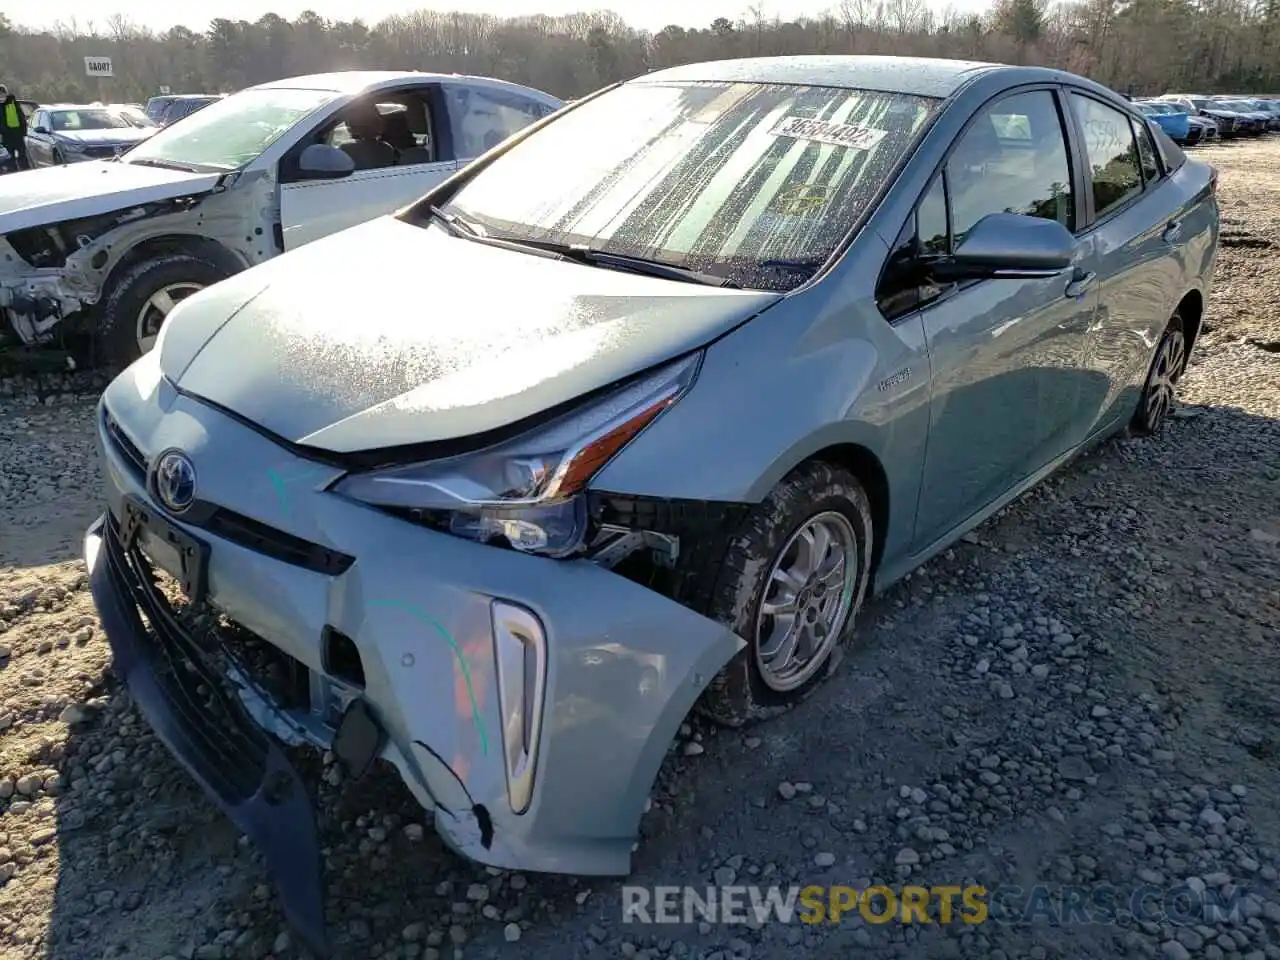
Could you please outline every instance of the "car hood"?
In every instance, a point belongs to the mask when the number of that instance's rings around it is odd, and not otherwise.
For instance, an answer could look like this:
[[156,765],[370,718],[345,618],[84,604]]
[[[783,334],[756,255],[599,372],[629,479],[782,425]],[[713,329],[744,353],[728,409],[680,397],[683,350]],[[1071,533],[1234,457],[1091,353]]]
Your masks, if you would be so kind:
[[105,160],[38,168],[19,175],[0,177],[0,234],[77,218],[93,216],[145,203],[211,192],[225,175],[214,173],[194,173]]
[[52,136],[68,143],[88,145],[101,145],[134,144],[153,135],[158,128],[147,128],[129,127],[92,130],[66,131],[58,131]]
[[160,368],[183,392],[210,401],[292,443],[336,453],[408,446],[484,433],[520,421],[708,343],[782,298],[779,294],[702,286],[556,260],[454,237],[439,226],[417,227],[390,216],[321,239],[235,276],[192,297],[167,324],[161,343]]

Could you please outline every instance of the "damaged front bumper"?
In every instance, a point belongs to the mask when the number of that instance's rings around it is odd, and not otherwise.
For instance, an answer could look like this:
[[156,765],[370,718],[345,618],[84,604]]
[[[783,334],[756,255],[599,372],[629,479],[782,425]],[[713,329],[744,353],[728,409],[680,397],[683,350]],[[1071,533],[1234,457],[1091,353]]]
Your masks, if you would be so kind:
[[[732,631],[631,580],[584,560],[541,559],[432,531],[326,492],[337,471],[299,459],[222,413],[161,386],[159,401],[125,377],[107,391],[100,431],[108,510],[118,520],[140,507],[166,535],[204,548],[200,568],[190,585],[205,607],[291,664],[302,701],[292,704],[234,667],[218,678],[229,682],[238,719],[186,718],[171,699],[149,692],[155,667],[132,651],[156,645],[135,614],[152,593],[128,579],[133,566],[103,558],[130,552],[111,545],[112,519],[90,532],[86,555],[94,572],[94,593],[110,640],[144,711],[168,744],[246,833],[263,843],[294,924],[316,926],[320,879],[300,879],[301,872],[317,871],[313,829],[291,805],[292,833],[273,827],[278,810],[263,799],[259,766],[293,779],[275,745],[234,796],[218,790],[219,769],[182,730],[247,723],[284,741],[331,749],[357,773],[374,754],[392,763],[415,798],[430,811],[443,842],[465,857],[498,868],[574,874],[628,874],[639,822],[659,767],[689,710],[716,673],[744,646]],[[199,477],[200,517],[164,515],[148,493],[155,453],[186,450]],[[154,532],[140,536],[137,552],[172,575],[183,573],[173,553],[157,548]],[[128,437],[105,411],[115,407],[131,429]]]
[[[285,915],[310,950],[322,956],[327,954],[320,849],[313,807],[306,788],[277,745],[228,694],[150,576],[146,562],[136,546],[126,550],[115,520],[108,514],[94,523],[86,534],[85,553],[92,595],[113,653],[114,668],[156,734],[224,812],[260,848],[279,891]],[[139,613],[145,613],[149,629]]]

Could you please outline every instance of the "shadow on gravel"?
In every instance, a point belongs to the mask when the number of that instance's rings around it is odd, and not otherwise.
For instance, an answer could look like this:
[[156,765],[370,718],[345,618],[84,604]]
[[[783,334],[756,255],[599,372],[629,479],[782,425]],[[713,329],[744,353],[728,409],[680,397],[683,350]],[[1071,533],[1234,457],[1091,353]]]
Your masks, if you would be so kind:
[[[705,750],[677,748],[659,777],[630,883],[639,884],[924,884],[1110,887],[1124,899],[1143,884],[1166,890],[1188,877],[1221,874],[1275,899],[1277,780],[1280,600],[1278,421],[1220,408],[1184,411],[1162,439],[1107,442],[866,608],[857,640],[836,677],[794,712],[743,732],[694,727],[685,734]],[[999,955],[1083,958],[1149,954],[1177,931],[1156,921],[1062,923],[1048,907],[1027,924],[873,925],[853,913],[840,924],[767,923],[763,927],[621,924],[621,881],[492,874],[445,851],[396,777],[384,769],[351,786],[332,786],[313,758],[306,768],[323,810],[330,923],[342,957],[444,957],[464,943],[466,954],[569,958],[709,956],[712,949],[790,960],[801,950],[815,956],[994,957]],[[106,689],[102,709],[77,726],[56,766],[69,789],[55,798],[61,868],[44,956],[59,960],[296,956],[259,862],[151,737],[121,691]],[[1192,932],[1203,941],[1235,931],[1257,946],[1257,929],[1209,925]]]
[[84,533],[101,512],[103,507],[97,502],[96,489],[89,500],[80,494],[63,502],[39,504],[0,511],[0,530],[5,531],[0,546],[0,568],[36,568],[52,564],[79,561],[82,554]]

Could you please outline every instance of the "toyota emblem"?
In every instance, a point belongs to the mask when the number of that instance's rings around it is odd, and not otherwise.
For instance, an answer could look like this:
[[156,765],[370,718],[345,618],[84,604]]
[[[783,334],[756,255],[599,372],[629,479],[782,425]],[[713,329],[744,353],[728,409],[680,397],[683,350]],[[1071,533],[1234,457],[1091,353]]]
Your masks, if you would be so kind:
[[161,504],[172,513],[180,513],[189,508],[195,499],[196,474],[193,463],[187,455],[178,450],[170,450],[161,455],[155,468],[153,481],[154,493]]

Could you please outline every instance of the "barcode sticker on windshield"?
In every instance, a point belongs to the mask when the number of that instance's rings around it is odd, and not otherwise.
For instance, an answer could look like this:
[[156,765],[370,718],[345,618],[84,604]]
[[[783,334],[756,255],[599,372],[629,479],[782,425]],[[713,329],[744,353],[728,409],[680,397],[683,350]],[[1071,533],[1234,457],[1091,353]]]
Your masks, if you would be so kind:
[[862,150],[869,150],[878,144],[886,135],[886,131],[858,125],[834,123],[829,121],[790,116],[783,119],[769,132],[773,135],[836,145]]

